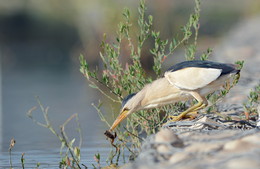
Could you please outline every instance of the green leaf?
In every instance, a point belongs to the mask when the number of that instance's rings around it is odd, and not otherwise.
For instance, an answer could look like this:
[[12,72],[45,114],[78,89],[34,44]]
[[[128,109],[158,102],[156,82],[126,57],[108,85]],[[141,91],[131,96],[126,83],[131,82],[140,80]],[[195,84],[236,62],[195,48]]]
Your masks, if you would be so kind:
[[79,160],[80,157],[80,149],[78,147],[74,147],[74,153]]
[[98,88],[96,85],[90,84],[89,85],[90,87],[96,89]]

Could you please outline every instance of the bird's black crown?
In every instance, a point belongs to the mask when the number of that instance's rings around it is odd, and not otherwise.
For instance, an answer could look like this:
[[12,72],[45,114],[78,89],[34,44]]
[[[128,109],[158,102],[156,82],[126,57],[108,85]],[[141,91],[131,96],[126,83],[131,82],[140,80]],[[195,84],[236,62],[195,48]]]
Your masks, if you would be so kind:
[[130,94],[123,99],[122,102],[122,109],[126,103],[134,96],[137,94],[135,93],[131,93],[133,94]]

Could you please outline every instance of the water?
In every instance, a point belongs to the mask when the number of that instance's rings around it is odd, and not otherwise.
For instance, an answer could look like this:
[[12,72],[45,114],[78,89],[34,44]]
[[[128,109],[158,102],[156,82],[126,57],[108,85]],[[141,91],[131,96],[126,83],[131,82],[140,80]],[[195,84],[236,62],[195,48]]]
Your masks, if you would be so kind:
[[[77,67],[71,67],[67,69],[53,69],[13,70],[3,71],[2,78],[2,113],[0,117],[2,117],[0,138],[0,168],[10,168],[8,150],[11,137],[17,141],[12,151],[12,159],[13,165],[17,168],[21,168],[21,154],[25,152],[25,168],[35,168],[37,163],[40,163],[40,168],[58,168],[61,157],[59,153],[60,143],[56,137],[47,129],[37,125],[30,120],[26,115],[27,111],[34,106],[38,106],[35,97],[38,96],[45,107],[49,106],[49,116],[53,125],[58,132],[59,126],[74,113],[78,113],[82,130],[83,138],[83,144],[81,150],[81,155],[82,163],[91,168],[91,164],[95,164],[94,155],[100,152],[102,165],[106,164],[105,160],[111,148],[109,143],[105,138],[103,134],[107,128],[100,120],[95,110],[91,105],[92,102],[97,103],[101,96],[89,87],[83,76],[79,72]],[[70,138],[76,137],[78,139],[77,133],[74,130],[76,126],[74,121],[65,128]],[[43,117],[39,108],[32,113],[36,119],[44,123]]]
[[[50,151],[42,150],[30,150],[26,152],[25,152],[24,156],[25,162],[25,168],[36,168],[36,167],[39,162],[39,168],[59,168],[59,161],[61,161],[61,159],[59,153],[59,149],[48,150]],[[80,164],[84,164],[85,165],[90,168],[92,168],[92,164],[96,166],[97,166],[97,164],[94,160],[92,155],[98,153],[102,156],[100,157],[105,157],[107,156],[107,152],[111,150],[110,149],[105,147],[102,147],[98,149],[89,147],[91,148],[82,148],[81,150],[82,156],[81,154],[81,159],[82,159]],[[22,165],[20,160],[21,158],[21,153],[19,152],[13,152],[12,155],[12,166],[15,168],[22,168]],[[1,156],[0,157],[1,164],[0,168],[10,168],[9,152],[3,152]],[[102,163],[104,167],[106,164],[103,158]],[[84,167],[81,165],[82,169]]]

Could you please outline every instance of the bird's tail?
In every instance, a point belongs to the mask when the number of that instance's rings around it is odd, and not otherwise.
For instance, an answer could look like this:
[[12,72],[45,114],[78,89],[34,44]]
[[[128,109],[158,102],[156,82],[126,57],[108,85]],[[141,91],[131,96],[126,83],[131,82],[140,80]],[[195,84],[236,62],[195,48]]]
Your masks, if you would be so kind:
[[236,74],[240,74],[240,72],[241,70],[239,65],[235,64],[227,64],[233,68],[233,69],[230,73]]

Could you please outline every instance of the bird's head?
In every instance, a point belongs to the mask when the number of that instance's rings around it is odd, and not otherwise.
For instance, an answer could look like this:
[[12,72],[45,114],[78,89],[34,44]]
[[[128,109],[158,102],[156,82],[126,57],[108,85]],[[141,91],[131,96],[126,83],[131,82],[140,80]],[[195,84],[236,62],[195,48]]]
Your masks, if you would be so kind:
[[120,113],[116,120],[114,122],[110,129],[110,131],[114,130],[118,125],[121,121],[122,121],[130,114],[138,110],[140,104],[138,103],[140,103],[136,93],[132,93],[125,97],[122,101],[122,105]]

